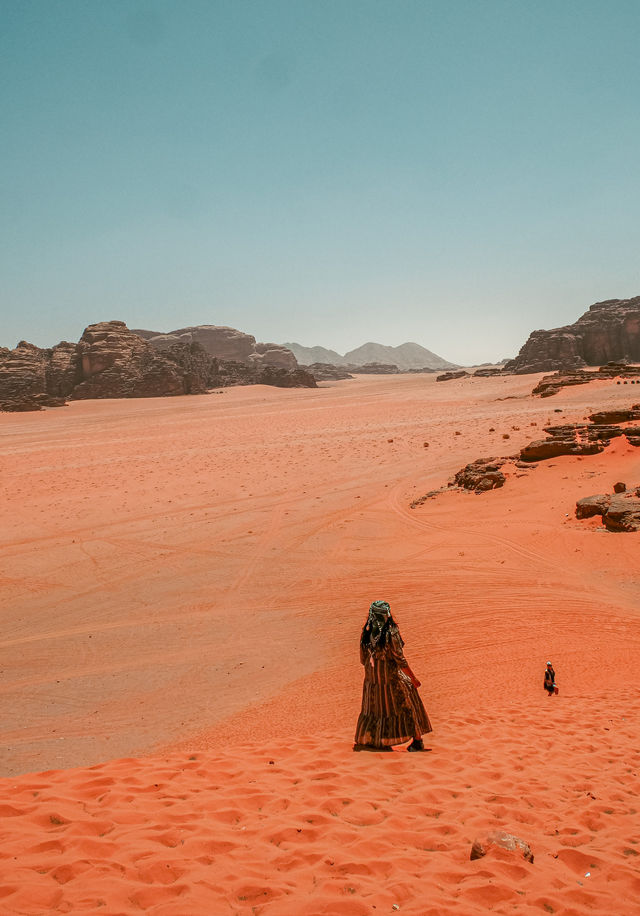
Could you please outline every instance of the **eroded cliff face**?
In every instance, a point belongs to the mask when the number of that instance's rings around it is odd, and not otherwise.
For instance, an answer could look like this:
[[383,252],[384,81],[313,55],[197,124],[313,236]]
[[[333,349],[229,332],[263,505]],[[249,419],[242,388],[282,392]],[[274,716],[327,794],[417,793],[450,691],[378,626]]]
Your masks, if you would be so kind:
[[68,399],[150,397],[205,393],[208,389],[234,385],[267,384],[282,387],[317,387],[313,376],[297,367],[291,368],[250,359],[240,362],[222,360],[211,355],[197,340],[181,339],[159,348],[132,331],[121,321],[107,321],[88,326],[77,344],[65,342],[44,350],[22,340],[14,350],[0,347],[0,409],[15,411],[62,405]]
[[0,409],[9,410],[34,410],[46,406],[58,406],[63,403],[80,379],[80,367],[75,343],[62,342],[53,348],[42,349],[25,341],[20,341],[15,349],[0,348]]
[[613,360],[640,361],[640,296],[625,300],[614,299],[596,303],[573,324],[556,329],[533,331],[515,359],[506,363],[504,369],[519,374],[569,370],[591,365],[600,365]]

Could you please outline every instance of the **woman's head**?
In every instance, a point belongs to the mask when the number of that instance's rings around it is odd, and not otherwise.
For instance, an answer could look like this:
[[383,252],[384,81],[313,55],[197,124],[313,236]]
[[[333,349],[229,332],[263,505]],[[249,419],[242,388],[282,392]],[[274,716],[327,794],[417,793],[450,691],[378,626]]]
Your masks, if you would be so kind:
[[370,605],[368,617],[368,622],[372,625],[377,625],[382,627],[391,616],[391,610],[388,602],[381,600],[376,600]]
[[380,600],[373,602],[370,606],[368,616],[362,632],[362,638],[363,643],[375,648],[380,643],[384,644],[389,624],[394,623],[389,604],[385,601]]

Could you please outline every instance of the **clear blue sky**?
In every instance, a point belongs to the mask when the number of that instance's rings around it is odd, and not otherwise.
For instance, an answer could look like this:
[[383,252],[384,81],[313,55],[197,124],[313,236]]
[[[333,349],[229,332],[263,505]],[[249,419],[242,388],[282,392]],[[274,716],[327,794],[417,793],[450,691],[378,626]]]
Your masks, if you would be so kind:
[[571,323],[595,300],[640,294],[640,2],[636,0],[77,0],[1,0],[1,264],[0,345],[13,346],[22,337],[43,346],[78,337],[87,323],[114,318],[160,331],[198,323],[228,324],[267,340],[320,344],[343,351],[369,340],[395,345],[411,339],[459,363],[513,356],[532,329]]

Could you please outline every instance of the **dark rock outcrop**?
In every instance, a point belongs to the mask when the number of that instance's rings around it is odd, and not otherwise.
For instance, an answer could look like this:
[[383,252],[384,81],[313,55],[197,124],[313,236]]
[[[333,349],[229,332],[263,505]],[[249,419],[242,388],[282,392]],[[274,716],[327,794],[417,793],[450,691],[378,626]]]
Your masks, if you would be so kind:
[[596,425],[606,425],[622,423],[637,419],[640,419],[640,404],[636,404],[629,408],[625,409],[621,408],[599,411],[589,415],[589,420]]
[[467,465],[455,474],[453,485],[480,493],[503,486],[506,479],[500,468],[504,465],[506,459],[490,458],[481,458]]
[[307,371],[299,367],[292,369],[270,365],[266,365],[258,370],[252,383],[268,385],[286,388],[313,388],[317,387],[315,378]]
[[558,426],[551,426],[544,429],[550,438],[542,440],[535,440],[522,448],[520,454],[520,460],[527,462],[545,460],[564,455],[590,455],[602,452],[611,439],[624,434],[624,430],[617,426],[603,426],[597,427],[584,424],[567,424]]
[[463,378],[470,377],[469,373],[464,370],[460,370],[458,371],[454,371],[441,374],[436,377],[436,381],[439,382],[453,380]]
[[[564,455],[590,455],[602,452],[613,438],[625,436],[631,445],[640,445],[640,427],[629,426],[623,427],[613,423],[593,422],[589,424],[569,424],[545,427],[544,431],[548,434],[549,438],[542,440],[536,440],[521,448],[520,460],[526,462],[539,461]],[[634,408],[627,411],[618,411],[613,415],[622,415],[627,420],[636,417]],[[608,412],[592,414],[591,418],[605,419],[609,416]]]
[[7,411],[18,411],[37,410],[43,407],[62,405],[81,377],[80,365],[75,344],[63,342],[52,348],[43,349],[21,340],[14,350],[4,348],[0,349],[0,409]]
[[352,379],[354,377],[347,371],[343,367],[325,363],[314,363],[307,366],[299,366],[303,369],[312,374],[317,381]]
[[598,372],[601,377],[611,378],[622,377],[620,378],[634,379],[640,377],[640,366],[632,365],[625,361],[612,361],[598,368]]
[[532,390],[532,395],[539,395],[544,398],[554,395],[563,387],[586,384],[598,377],[594,373],[581,370],[576,370],[573,372],[558,372],[551,375],[544,376]]
[[483,378],[490,377],[499,376],[505,374],[501,367],[490,367],[486,368],[481,368],[474,370],[473,377]]
[[575,370],[586,365],[599,366],[613,360],[623,360],[640,361],[640,296],[625,300],[614,299],[596,303],[573,324],[550,330],[539,330],[533,331],[515,359],[506,363],[505,370],[519,374],[542,372]]
[[41,349],[22,340],[14,350],[0,349],[0,410],[35,410],[47,406],[60,406],[68,399],[150,397],[205,393],[208,389],[232,385],[265,384],[280,387],[316,387],[314,376],[298,367],[290,368],[253,361],[242,363],[225,362],[212,356],[197,342],[181,342],[157,349],[147,340],[129,330],[122,320],[96,323],[86,328],[78,344],[62,343],[51,349]]
[[347,364],[346,368],[351,372],[366,374],[398,374],[400,370],[396,364],[389,364],[372,362],[360,365]]
[[611,496],[598,494],[582,498],[577,501],[575,513],[577,519],[583,519],[593,517],[597,515],[601,516],[608,511],[611,503]]
[[576,518],[581,519],[588,518],[600,515],[607,530],[618,532],[631,532],[640,531],[640,499],[636,492],[622,493],[616,495],[600,494],[582,498],[576,502]]
[[273,343],[257,343],[254,336],[226,326],[203,325],[183,328],[165,333],[136,329],[131,332],[148,341],[155,349],[164,350],[179,344],[199,343],[209,355],[221,360],[243,363],[259,368],[269,366],[287,369],[296,369],[298,365],[296,358],[292,352],[284,346]]

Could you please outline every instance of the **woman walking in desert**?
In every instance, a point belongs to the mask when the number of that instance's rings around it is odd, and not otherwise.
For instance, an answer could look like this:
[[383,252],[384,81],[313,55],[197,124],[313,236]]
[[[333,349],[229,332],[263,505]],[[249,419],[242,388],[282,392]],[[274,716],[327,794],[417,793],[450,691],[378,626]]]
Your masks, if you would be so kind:
[[360,660],[364,667],[364,680],[361,712],[357,722],[354,751],[391,751],[392,746],[412,741],[407,750],[413,752],[425,750],[421,735],[433,731],[428,716],[418,693],[419,682],[411,670],[403,652],[404,643],[397,625],[392,616],[389,604],[385,601],[373,601],[360,638]]

